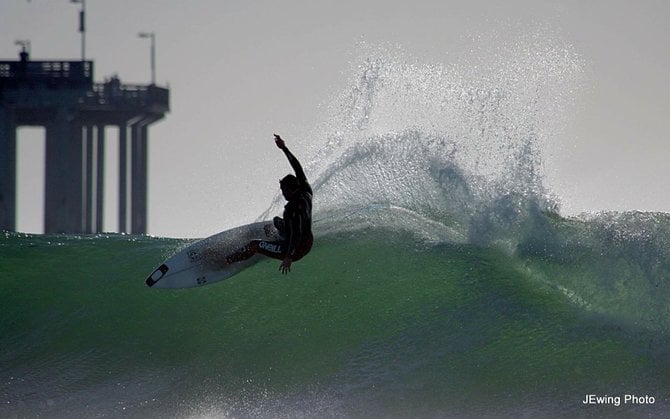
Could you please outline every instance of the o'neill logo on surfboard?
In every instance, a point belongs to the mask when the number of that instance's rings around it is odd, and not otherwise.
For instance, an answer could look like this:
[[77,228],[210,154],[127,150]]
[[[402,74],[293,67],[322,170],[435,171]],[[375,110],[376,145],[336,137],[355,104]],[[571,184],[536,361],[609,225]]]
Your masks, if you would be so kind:
[[259,243],[259,247],[270,252],[276,253],[280,253],[281,249],[280,245],[262,241]]

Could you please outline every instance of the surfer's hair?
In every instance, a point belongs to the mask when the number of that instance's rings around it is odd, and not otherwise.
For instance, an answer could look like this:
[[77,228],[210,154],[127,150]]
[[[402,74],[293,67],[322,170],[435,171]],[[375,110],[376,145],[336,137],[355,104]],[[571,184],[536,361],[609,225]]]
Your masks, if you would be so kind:
[[292,175],[293,174],[289,174],[280,180],[280,187],[283,188],[287,188],[291,190],[299,189],[300,183],[296,176]]

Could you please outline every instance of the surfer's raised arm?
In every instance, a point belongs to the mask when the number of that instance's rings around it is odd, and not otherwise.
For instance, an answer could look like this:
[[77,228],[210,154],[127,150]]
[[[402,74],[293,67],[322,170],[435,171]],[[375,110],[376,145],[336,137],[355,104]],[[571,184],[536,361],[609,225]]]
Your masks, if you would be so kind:
[[[285,154],[294,171],[299,182],[309,187],[309,184],[303,169],[300,163],[296,157],[290,152],[286,145],[284,140],[278,135],[274,133],[275,142],[278,148],[280,148]],[[309,188],[311,193],[311,186],[310,188]]]

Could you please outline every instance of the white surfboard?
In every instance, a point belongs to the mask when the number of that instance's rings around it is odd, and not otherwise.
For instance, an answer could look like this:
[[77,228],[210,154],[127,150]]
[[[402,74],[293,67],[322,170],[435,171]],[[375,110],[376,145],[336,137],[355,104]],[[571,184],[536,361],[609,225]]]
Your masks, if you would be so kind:
[[153,272],[145,281],[146,285],[153,288],[185,288],[201,286],[225,280],[231,277],[260,260],[262,256],[257,254],[247,260],[230,264],[225,263],[225,258],[254,239],[271,240],[280,240],[278,232],[270,221],[254,223],[234,228],[217,234],[197,242],[176,253],[157,268]]

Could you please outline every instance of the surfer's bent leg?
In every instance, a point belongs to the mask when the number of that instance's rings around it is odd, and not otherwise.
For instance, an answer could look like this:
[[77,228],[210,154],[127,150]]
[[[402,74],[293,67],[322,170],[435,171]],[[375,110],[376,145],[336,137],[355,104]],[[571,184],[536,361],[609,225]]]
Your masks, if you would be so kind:
[[243,261],[251,258],[254,254],[259,253],[269,257],[281,260],[283,258],[282,247],[282,243],[279,241],[273,241],[253,240],[247,245],[237,250],[232,254],[226,257],[226,262],[230,264]]
[[280,235],[280,236],[284,236],[285,229],[284,224],[284,220],[280,217],[276,216],[273,220],[273,224],[278,231]]
[[230,264],[246,260],[253,256],[258,250],[258,242],[261,240],[252,240],[249,244],[237,250],[233,254],[226,256],[226,263]]
[[274,259],[282,260],[284,256],[283,255],[282,241],[267,241],[257,240],[257,252]]

